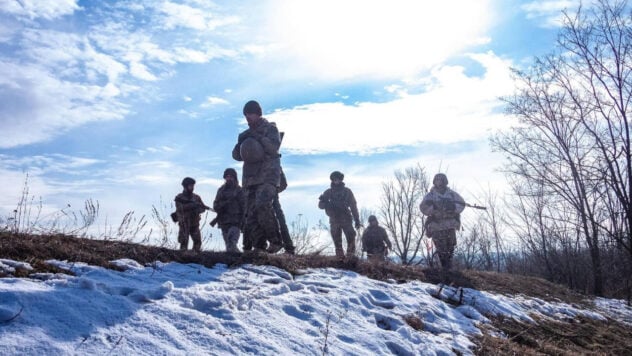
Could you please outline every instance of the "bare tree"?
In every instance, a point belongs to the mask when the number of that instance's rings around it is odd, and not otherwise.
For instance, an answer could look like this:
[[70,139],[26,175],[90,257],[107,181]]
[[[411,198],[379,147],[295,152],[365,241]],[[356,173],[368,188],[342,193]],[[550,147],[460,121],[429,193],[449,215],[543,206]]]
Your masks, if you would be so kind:
[[418,164],[403,171],[396,171],[394,179],[384,183],[382,187],[383,191],[379,213],[385,227],[392,237],[394,246],[394,252],[404,265],[421,263],[420,249],[425,231],[424,223],[425,219],[421,213],[419,207],[424,195],[428,192],[429,184],[425,169]]
[[295,246],[295,253],[300,255],[311,254],[322,254],[331,244],[330,239],[322,240],[320,237],[320,233],[322,224],[319,224],[318,227],[310,226],[308,220],[303,217],[302,214],[298,214],[295,220],[291,221],[289,228],[290,232],[290,236]]
[[[589,253],[592,267],[593,289],[596,294],[603,294],[604,286],[602,251],[606,238],[616,240],[621,249],[625,249],[632,260],[632,245],[631,241],[632,215],[630,201],[632,190],[632,165],[628,108],[632,95],[632,40],[632,20],[626,2],[615,2],[600,0],[589,10],[580,9],[573,16],[566,14],[564,25],[557,42],[556,50],[550,55],[536,59],[532,67],[525,71],[516,71],[517,87],[515,95],[505,98],[509,114],[518,118],[521,125],[492,139],[494,147],[508,156],[506,171],[523,182],[533,182],[524,186],[541,189],[538,191],[525,191],[524,195],[556,196],[554,217],[538,221],[547,223],[545,230],[563,236],[578,232]],[[568,229],[570,231],[557,231],[551,227]]]

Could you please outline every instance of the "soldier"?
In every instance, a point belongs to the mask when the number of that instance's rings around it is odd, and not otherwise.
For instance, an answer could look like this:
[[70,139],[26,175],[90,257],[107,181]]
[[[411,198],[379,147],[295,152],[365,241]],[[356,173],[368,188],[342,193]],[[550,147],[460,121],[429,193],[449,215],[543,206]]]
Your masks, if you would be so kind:
[[367,254],[368,259],[375,262],[380,262],[384,260],[392,246],[385,229],[379,226],[377,218],[372,214],[368,219],[369,225],[365,230],[362,236],[362,248]]
[[356,232],[352,224],[352,219],[355,224],[355,228],[358,229],[362,226],[359,219],[359,215],[355,198],[351,190],[345,186],[343,182],[344,176],[341,172],[335,171],[330,174],[331,187],[324,192],[319,198],[318,208],[324,209],[330,220],[330,229],[335,248],[336,257],[344,257],[344,251],[342,245],[342,232],[344,232],[347,242],[347,258],[355,255],[355,242]]
[[221,229],[227,252],[238,253],[240,252],[237,246],[240,234],[240,227],[242,226],[245,208],[245,202],[244,195],[238,181],[237,172],[231,168],[227,168],[224,172],[223,177],[226,181],[218,190],[215,199],[213,203],[213,207],[217,215],[216,221]]
[[201,247],[200,216],[208,207],[203,202],[199,195],[193,193],[196,182],[193,178],[187,177],[182,180],[183,192],[175,196],[176,213],[179,226],[178,240],[180,244],[180,250],[188,250],[189,235],[193,241],[193,251],[199,252]]
[[465,209],[465,203],[462,197],[457,193],[448,187],[448,180],[446,174],[438,173],[433,179],[433,186],[428,194],[424,197],[420,206],[421,212],[428,217],[426,221],[426,233],[428,237],[431,237],[438,253],[442,268],[447,269],[451,268],[451,262],[456,244],[456,230],[460,228],[460,213]]
[[238,141],[233,150],[232,155],[235,160],[244,162],[243,166],[242,179],[246,203],[244,234],[251,241],[254,248],[258,250],[265,250],[269,242],[268,253],[277,253],[282,247],[278,231],[278,224],[273,207],[273,203],[276,196],[280,180],[280,157],[279,153],[280,141],[279,132],[275,124],[267,121],[262,115],[262,109],[256,101],[249,101],[244,106],[243,113],[247,120],[249,128],[238,135]]
[[274,200],[273,205],[274,210],[278,221],[280,237],[286,254],[290,254],[291,255],[295,254],[295,247],[293,244],[286,221],[284,213],[281,206],[279,198],[279,194],[284,191],[287,187],[287,180],[285,174],[281,168],[280,181],[279,187],[277,187],[277,194]]

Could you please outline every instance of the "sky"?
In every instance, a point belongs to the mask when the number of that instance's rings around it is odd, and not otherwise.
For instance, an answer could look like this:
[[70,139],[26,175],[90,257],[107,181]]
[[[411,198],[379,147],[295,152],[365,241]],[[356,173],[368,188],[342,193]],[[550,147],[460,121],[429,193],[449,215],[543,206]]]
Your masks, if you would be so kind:
[[380,205],[381,183],[391,178],[395,170],[422,164],[430,176],[439,171],[447,172],[450,182],[467,200],[475,203],[484,189],[504,190],[507,182],[500,172],[502,157],[490,150],[489,135],[512,127],[513,119],[505,115],[500,97],[513,93],[511,69],[527,67],[535,56],[546,54],[553,48],[563,9],[574,9],[580,2],[567,0],[341,1],[306,1],[278,0],[246,1],[158,0],[154,1],[0,0],[0,216],[12,215],[28,174],[29,195],[42,199],[44,212],[51,214],[62,209],[80,209],[87,198],[99,202],[101,218],[119,222],[127,211],[149,216],[152,204],[167,212],[184,176],[197,179],[196,191],[211,204],[225,167],[241,168],[230,156],[238,133],[246,128],[241,108],[248,99],[260,101],[265,116],[283,131],[282,162],[290,187],[280,197],[289,221],[302,214],[312,225],[327,217],[316,207],[319,194],[329,186],[329,172],[342,170],[362,209],[376,210]]

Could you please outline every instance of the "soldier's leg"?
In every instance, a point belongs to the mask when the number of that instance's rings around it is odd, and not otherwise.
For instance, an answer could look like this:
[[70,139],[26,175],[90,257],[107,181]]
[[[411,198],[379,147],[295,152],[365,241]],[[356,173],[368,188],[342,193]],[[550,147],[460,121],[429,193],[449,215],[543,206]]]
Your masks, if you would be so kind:
[[347,223],[346,223],[342,226],[346,238],[347,244],[347,257],[350,257],[355,255],[356,246],[355,239],[356,235],[356,231],[353,226],[351,222]]
[[232,226],[228,229],[227,234],[227,242],[228,240],[227,250],[230,252],[240,252],[237,246],[239,238],[240,232],[239,228],[235,226]]
[[252,241],[249,237],[246,231],[243,232],[242,245],[243,252],[252,250],[253,246]]
[[438,254],[441,264],[442,268],[446,269],[449,268],[449,261],[450,257],[448,241],[449,235],[449,230],[443,230],[439,231],[434,231],[432,235],[432,239]]
[[184,221],[179,223],[178,241],[180,245],[180,250],[186,250],[188,249],[188,245],[189,233],[188,225]]
[[244,251],[249,251],[253,248],[259,248],[259,238],[257,229],[256,212],[255,205],[256,191],[256,187],[250,187],[245,189],[245,194],[246,198],[245,205],[244,233],[243,247]]
[[335,251],[337,257],[344,257],[344,251],[342,247],[342,226],[338,223],[334,222],[330,222],[330,229],[332,237],[334,243]]
[[193,241],[193,250],[196,252],[200,252],[201,250],[202,239],[199,225],[193,225],[195,226],[191,226],[190,233],[191,237]]
[[221,229],[222,235],[225,245],[225,249],[228,253],[229,249],[229,242],[228,237],[229,231],[229,227],[223,226]]
[[446,259],[447,267],[448,269],[452,267],[452,260],[454,253],[456,245],[456,233],[455,229],[450,229],[447,234],[446,241]]
[[267,252],[274,253],[282,248],[282,243],[279,236],[278,229],[278,222],[274,213],[273,204],[274,199],[277,194],[276,187],[271,184],[263,184],[258,187],[255,200],[256,220],[266,240],[271,243]]
[[254,249],[264,249],[268,246],[263,231],[260,227],[258,223],[257,214],[255,203],[254,194],[252,199],[250,199],[246,217],[244,234],[248,237],[249,243]]
[[292,241],[286,221],[285,216],[280,203],[278,192],[273,202],[273,206],[278,223],[279,227],[280,236],[286,253],[294,254],[295,248]]

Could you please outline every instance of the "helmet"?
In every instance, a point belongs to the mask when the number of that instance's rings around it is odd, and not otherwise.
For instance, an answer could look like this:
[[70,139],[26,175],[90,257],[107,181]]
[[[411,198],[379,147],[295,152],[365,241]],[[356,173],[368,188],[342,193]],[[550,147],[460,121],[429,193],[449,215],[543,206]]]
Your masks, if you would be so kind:
[[225,178],[227,176],[232,176],[236,181],[237,177],[237,173],[235,169],[231,168],[227,168],[224,172],[223,174],[223,178]]
[[264,150],[261,144],[255,138],[249,137],[242,142],[240,146],[240,154],[244,162],[249,163],[255,163],[263,161],[264,157]]
[[330,180],[338,179],[343,180],[344,180],[344,174],[338,171],[335,171],[330,174]]
[[187,187],[185,186],[191,185],[195,185],[196,183],[195,179],[194,179],[190,177],[185,177],[182,182],[182,186]]
[[252,100],[247,102],[244,106],[243,111],[244,116],[249,113],[254,114],[262,115],[262,109],[260,105],[257,101]]
[[446,187],[448,184],[448,179],[446,175],[442,173],[439,173],[435,175],[433,179],[433,184],[435,184],[438,180],[443,182]]
[[377,223],[377,219],[375,215],[370,215],[368,218],[368,222],[371,223],[369,222],[376,221]]

